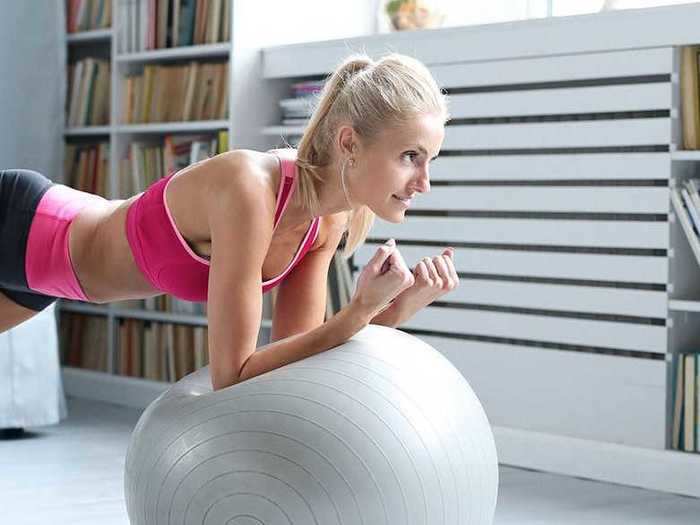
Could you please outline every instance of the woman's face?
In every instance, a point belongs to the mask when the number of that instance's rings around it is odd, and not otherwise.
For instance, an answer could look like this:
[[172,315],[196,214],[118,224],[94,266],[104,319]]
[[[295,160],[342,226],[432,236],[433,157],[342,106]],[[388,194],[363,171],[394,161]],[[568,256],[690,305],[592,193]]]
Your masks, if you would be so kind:
[[381,219],[394,223],[404,222],[405,213],[418,193],[430,192],[429,171],[429,163],[437,156],[444,138],[444,121],[439,115],[424,114],[403,125],[384,129],[370,145],[364,147],[358,159],[357,174],[354,184],[363,202]]

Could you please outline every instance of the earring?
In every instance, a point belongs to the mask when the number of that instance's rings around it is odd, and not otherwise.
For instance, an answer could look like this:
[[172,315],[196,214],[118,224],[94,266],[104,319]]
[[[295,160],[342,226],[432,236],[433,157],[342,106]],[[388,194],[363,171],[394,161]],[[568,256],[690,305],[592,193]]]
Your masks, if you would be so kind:
[[355,165],[355,159],[351,158],[349,160],[349,165],[352,167],[356,166]]
[[[341,168],[340,178],[343,191],[346,201],[349,207],[352,208],[352,206],[348,193],[345,182],[345,169],[346,163],[344,162]],[[348,162],[352,164],[354,164],[354,160],[349,158]]]

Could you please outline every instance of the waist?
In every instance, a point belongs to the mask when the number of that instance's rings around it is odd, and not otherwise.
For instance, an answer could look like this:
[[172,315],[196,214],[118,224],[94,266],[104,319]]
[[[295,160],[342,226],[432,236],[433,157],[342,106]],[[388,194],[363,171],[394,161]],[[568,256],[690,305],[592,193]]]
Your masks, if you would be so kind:
[[166,177],[156,182],[129,205],[126,217],[126,236],[133,259],[145,279],[157,290],[185,300],[201,302],[207,300],[209,265],[192,257],[183,246],[166,208],[163,196],[165,187],[170,177]]
[[90,300],[83,289],[74,266],[71,245],[80,244],[73,241],[73,223],[80,212],[88,206],[101,206],[108,201],[104,198],[59,184],[55,184],[47,190],[39,202],[29,229],[25,258],[25,269],[28,285],[31,290],[55,297],[86,301]]

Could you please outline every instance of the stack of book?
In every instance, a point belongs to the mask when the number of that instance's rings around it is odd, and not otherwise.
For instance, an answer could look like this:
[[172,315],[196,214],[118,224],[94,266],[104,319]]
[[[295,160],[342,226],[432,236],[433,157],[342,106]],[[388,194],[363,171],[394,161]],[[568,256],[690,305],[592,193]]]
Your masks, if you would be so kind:
[[110,194],[109,183],[110,146],[108,142],[102,142],[95,144],[67,144],[65,149],[64,172],[69,179],[65,183],[76,189],[109,198]]
[[671,188],[671,200],[677,216],[691,248],[699,264],[700,264],[700,196],[697,191],[700,189],[700,180],[696,179],[689,179],[679,183],[679,186]]
[[116,373],[124,376],[140,377],[157,381],[175,382],[191,372],[208,364],[208,327],[155,322],[132,319],[121,319],[119,323],[117,348],[119,355]]
[[700,380],[700,353],[679,353],[675,360],[675,371],[673,381],[673,415],[671,445],[672,449],[694,452],[700,451],[700,404],[699,400],[700,394],[698,387]]
[[172,122],[226,119],[228,114],[228,63],[207,63],[192,61],[188,64],[171,66],[157,65],[146,65],[142,74],[128,76],[122,80],[122,123],[133,123]]
[[162,138],[162,143],[142,142],[130,142],[126,157],[120,161],[119,170],[119,185],[121,198],[127,198],[143,191],[158,179],[178,171],[190,165],[228,150],[228,131],[222,131],[215,135],[169,135]]
[[67,125],[73,127],[80,126],[105,125],[109,123],[110,105],[110,62],[93,58],[86,58],[68,66],[68,94]]
[[230,40],[230,10],[232,0],[120,0],[117,7],[121,21],[119,40],[121,44],[120,52],[129,53],[166,48],[226,42]]
[[66,0],[66,11],[67,33],[73,33],[83,31],[107,28],[111,26],[112,0]]
[[109,372],[107,334],[107,317],[62,312],[59,325],[60,360],[62,365],[105,372]]
[[291,86],[292,98],[280,100],[279,103],[282,113],[282,125],[291,126],[302,126],[306,124],[312,113],[316,103],[317,96],[323,86],[323,81],[304,81],[295,83]]
[[681,103],[683,146],[684,150],[695,150],[700,149],[700,113],[699,66],[698,62],[699,58],[700,46],[686,46],[681,49],[681,71],[680,76],[681,84],[680,88],[681,94]]

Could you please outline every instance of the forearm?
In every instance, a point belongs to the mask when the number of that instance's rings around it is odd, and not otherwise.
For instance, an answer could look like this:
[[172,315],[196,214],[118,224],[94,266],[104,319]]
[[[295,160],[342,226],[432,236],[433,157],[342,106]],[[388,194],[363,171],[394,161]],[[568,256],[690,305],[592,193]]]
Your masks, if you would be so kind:
[[[352,303],[342,309],[331,318],[315,329],[288,337],[261,347],[251,354],[242,366],[237,383],[337,346],[345,342],[368,324],[370,318]],[[224,385],[217,388],[223,388],[230,385]]]

